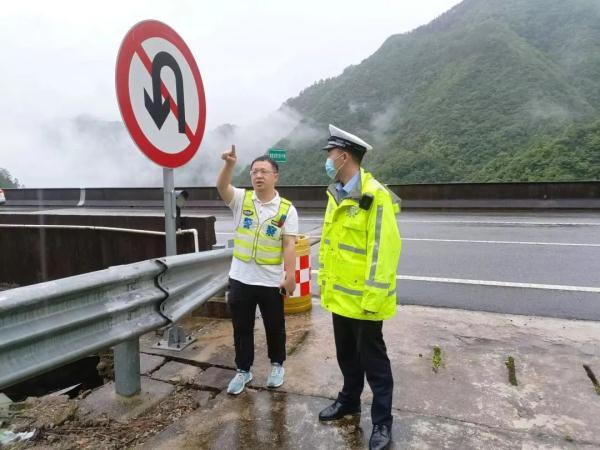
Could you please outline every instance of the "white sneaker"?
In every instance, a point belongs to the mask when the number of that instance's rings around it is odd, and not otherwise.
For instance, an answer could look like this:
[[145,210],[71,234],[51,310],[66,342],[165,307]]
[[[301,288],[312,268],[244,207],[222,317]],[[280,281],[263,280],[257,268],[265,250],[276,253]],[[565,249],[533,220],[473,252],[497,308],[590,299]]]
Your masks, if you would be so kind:
[[267,387],[271,388],[275,388],[279,387],[283,384],[285,371],[282,365],[278,363],[272,363],[271,370],[270,374],[267,381]]
[[253,377],[251,371],[243,371],[238,369],[236,375],[233,377],[228,386],[227,391],[228,394],[237,395],[244,391],[245,385],[251,381]]

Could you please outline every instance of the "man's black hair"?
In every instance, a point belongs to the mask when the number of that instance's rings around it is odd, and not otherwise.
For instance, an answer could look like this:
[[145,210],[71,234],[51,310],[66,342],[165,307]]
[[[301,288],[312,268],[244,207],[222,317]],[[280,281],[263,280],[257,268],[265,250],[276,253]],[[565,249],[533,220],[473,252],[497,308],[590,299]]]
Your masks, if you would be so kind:
[[255,162],[261,161],[265,161],[269,162],[275,172],[277,173],[279,172],[279,168],[277,162],[273,160],[273,159],[266,155],[263,155],[256,158],[252,161],[251,166],[251,170]]
[[359,165],[361,165],[362,161],[363,158],[366,152],[367,151],[360,151],[343,148],[337,148],[340,150],[345,153],[346,153]]
[[349,152],[358,164],[359,166],[362,162],[363,158],[366,153],[366,151],[364,150],[354,150],[356,151],[351,151]]

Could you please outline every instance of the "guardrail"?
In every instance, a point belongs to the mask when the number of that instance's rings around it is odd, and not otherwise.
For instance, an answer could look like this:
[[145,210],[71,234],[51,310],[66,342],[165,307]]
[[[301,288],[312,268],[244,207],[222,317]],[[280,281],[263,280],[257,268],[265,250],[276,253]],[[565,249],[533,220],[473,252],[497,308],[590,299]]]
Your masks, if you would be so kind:
[[231,248],[154,259],[24,287],[0,292],[0,389],[66,364],[107,347],[115,345],[115,376],[117,394],[127,396],[135,394],[140,389],[139,364],[139,335],[174,323],[227,286],[227,272],[232,254]]
[[[573,182],[522,182],[500,183],[458,183],[390,185],[390,189],[400,196],[403,208],[436,208],[526,209],[533,208],[600,209],[600,181],[575,181]],[[93,188],[71,189],[5,189],[6,205],[37,207],[41,206],[102,207],[140,207],[155,208],[162,207],[163,197],[163,189],[158,188]],[[298,208],[324,208],[326,203],[326,186],[278,186],[280,194],[294,202]],[[223,203],[215,187],[182,187],[190,194],[185,208],[212,207],[222,207]]]

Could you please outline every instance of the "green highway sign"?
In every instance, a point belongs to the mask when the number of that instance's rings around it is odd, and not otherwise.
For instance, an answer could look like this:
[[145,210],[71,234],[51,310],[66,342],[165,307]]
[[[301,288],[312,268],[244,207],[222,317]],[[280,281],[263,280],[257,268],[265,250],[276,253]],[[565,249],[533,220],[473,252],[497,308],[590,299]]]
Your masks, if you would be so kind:
[[273,148],[268,150],[268,156],[272,159],[277,162],[286,162],[287,158],[286,157],[286,150],[282,149],[273,149]]

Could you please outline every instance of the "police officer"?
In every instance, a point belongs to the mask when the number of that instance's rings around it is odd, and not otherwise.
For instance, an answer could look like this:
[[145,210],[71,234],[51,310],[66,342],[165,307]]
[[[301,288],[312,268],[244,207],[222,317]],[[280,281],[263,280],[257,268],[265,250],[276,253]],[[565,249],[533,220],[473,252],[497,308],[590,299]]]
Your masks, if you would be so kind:
[[328,201],[321,238],[318,279],[321,291],[321,305],[332,313],[337,358],[344,380],[343,386],[335,402],[320,412],[319,419],[323,421],[337,420],[347,415],[360,414],[360,401],[365,375],[373,393],[371,413],[373,428],[369,443],[371,449],[385,449],[391,441],[393,377],[382,333],[382,321],[390,318],[396,313],[396,274],[401,248],[401,241],[396,220],[399,209],[398,198],[360,166],[364,154],[373,148],[365,141],[330,124],[330,137],[324,149],[329,153],[324,169],[334,182],[327,190]]
[[252,161],[250,173],[253,190],[238,189],[231,185],[232,174],[237,158],[234,145],[230,150],[222,154],[224,165],[218,176],[217,187],[220,196],[233,212],[235,229],[233,259],[229,275],[230,279],[229,304],[232,316],[237,372],[228,385],[227,393],[235,395],[240,394],[253,377],[251,370],[254,358],[254,325],[257,304],[260,309],[265,329],[271,368],[267,381],[267,388],[278,388],[284,381],[283,363],[286,356],[285,342],[286,338],[282,291],[291,294],[295,289],[295,241],[298,230],[298,215],[292,203],[281,197],[275,189],[279,171],[277,163],[266,156],[261,156]]

